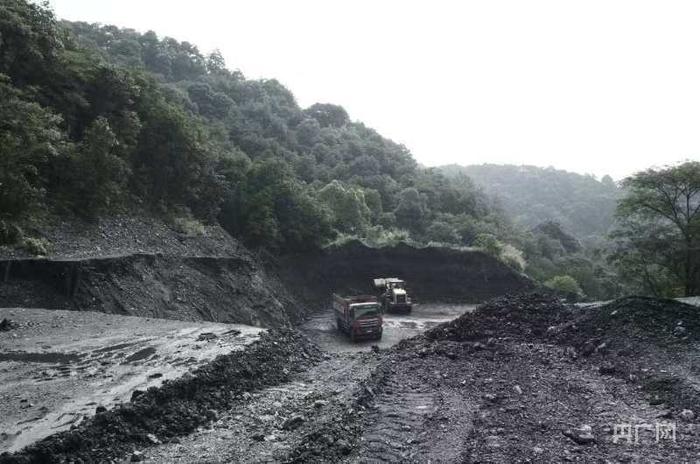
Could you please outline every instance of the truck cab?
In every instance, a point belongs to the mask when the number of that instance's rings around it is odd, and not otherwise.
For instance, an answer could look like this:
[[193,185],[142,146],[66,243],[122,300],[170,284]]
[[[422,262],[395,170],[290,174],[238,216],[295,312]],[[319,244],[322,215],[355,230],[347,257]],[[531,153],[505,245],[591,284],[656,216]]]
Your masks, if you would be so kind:
[[369,339],[380,340],[382,336],[383,326],[383,319],[381,313],[381,307],[375,296],[369,295],[361,295],[345,297],[335,294],[333,296],[333,307],[338,330],[348,335],[353,342],[362,339]]
[[377,278],[373,280],[374,286],[379,293],[379,300],[382,306],[384,312],[397,312],[410,313],[412,309],[412,302],[407,292],[404,280],[393,277],[388,278]]

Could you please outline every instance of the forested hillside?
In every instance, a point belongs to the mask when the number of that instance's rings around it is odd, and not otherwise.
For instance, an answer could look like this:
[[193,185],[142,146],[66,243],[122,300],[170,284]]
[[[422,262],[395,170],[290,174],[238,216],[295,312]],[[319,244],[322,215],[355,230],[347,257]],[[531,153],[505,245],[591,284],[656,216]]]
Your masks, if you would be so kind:
[[275,80],[251,80],[227,68],[219,52],[204,56],[193,44],[112,27],[58,21],[49,9],[23,0],[0,0],[0,210],[2,243],[22,242],[22,226],[52,214],[74,214],[90,218],[136,208],[189,221],[218,221],[231,233],[251,246],[291,252],[318,247],[342,234],[377,241],[408,238],[420,242],[438,241],[471,246],[480,235],[491,234],[507,240],[512,231],[504,218],[474,184],[465,178],[451,180],[434,171],[419,168],[408,150],[351,118],[342,107],[324,103],[301,109],[290,91]]
[[426,169],[418,166],[408,149],[352,119],[342,107],[325,102],[301,108],[290,91],[274,79],[252,80],[226,65],[220,53],[202,54],[195,45],[147,32],[76,22],[60,22],[47,7],[21,0],[0,0],[0,246],[22,247],[35,254],[45,254],[51,245],[36,233],[35,225],[50,221],[91,220],[131,212],[151,214],[194,234],[205,223],[218,223],[246,245],[279,253],[302,252],[357,237],[372,245],[405,242],[479,248],[545,284],[569,294],[602,299],[619,295],[624,285],[610,267],[608,244],[597,240],[609,230],[620,191],[610,178],[597,179],[552,169],[491,165]]
[[439,169],[450,178],[466,175],[489,194],[499,199],[500,204],[512,219],[525,226],[531,228],[547,221],[556,221],[566,230],[580,239],[602,236],[608,232],[613,222],[615,209],[621,194],[616,184],[608,175],[599,180],[592,176],[578,174],[552,168],[543,168],[532,166],[522,166],[485,164],[481,165],[464,166],[450,165]]

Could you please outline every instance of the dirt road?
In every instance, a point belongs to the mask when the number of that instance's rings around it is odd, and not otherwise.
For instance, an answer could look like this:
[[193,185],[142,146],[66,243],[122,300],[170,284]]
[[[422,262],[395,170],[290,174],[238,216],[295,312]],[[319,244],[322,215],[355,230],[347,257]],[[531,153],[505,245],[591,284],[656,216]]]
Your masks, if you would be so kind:
[[[357,405],[367,383],[377,376],[376,371],[382,355],[371,352],[371,345],[387,348],[401,341],[474,309],[473,305],[433,305],[418,306],[410,315],[384,315],[385,327],[382,342],[363,342],[354,344],[336,330],[334,316],[330,310],[312,318],[303,325],[302,332],[329,353],[324,361],[305,372],[300,373],[287,383],[267,388],[242,398],[237,405],[211,425],[175,443],[164,444],[148,450],[144,456],[147,462],[162,463],[178,462],[239,463],[286,462],[315,460],[304,454],[306,442],[311,435],[320,434],[327,444],[336,444],[333,435],[336,426],[335,422],[350,411],[351,421],[340,425],[340,447],[347,446],[347,455],[352,456],[350,442],[360,436],[361,421],[374,415],[373,410]],[[398,404],[394,413],[399,414],[402,405],[404,415],[415,415],[409,421],[419,421],[422,414],[432,414],[435,401],[432,394],[420,391],[397,386],[395,401],[386,404]],[[367,462],[359,455],[355,462]]]

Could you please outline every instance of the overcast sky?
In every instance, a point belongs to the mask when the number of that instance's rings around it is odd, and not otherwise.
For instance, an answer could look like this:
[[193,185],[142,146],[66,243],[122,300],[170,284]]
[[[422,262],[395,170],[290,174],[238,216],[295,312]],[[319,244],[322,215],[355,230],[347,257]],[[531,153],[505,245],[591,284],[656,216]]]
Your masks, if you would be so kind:
[[700,157],[700,1],[576,1],[511,1],[291,0],[51,0],[58,17],[130,27],[193,42],[205,53],[219,47],[230,68],[239,68],[248,78],[275,78],[291,89],[302,107],[319,101],[343,105],[352,116],[409,148],[424,165],[490,163],[533,164],[598,175],[609,174],[617,179],[637,170]]

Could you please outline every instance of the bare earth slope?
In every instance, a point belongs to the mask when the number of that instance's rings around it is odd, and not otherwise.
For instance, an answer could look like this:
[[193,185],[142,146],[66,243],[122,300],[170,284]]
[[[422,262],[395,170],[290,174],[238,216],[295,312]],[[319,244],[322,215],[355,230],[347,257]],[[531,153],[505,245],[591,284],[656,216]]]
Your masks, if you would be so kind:
[[238,323],[274,327],[289,325],[303,317],[305,311],[274,276],[268,274],[255,256],[218,226],[207,226],[190,233],[184,233],[156,218],[125,216],[100,220],[96,223],[59,222],[45,227],[39,232],[52,243],[48,256],[39,258],[29,257],[16,250],[0,247],[0,307],[38,307],[50,309],[90,310],[116,314],[184,320],[201,320]]
[[154,218],[119,217],[102,220],[95,224],[75,223],[57,223],[42,229],[41,234],[50,239],[53,245],[48,256],[37,258],[24,256],[15,250],[0,247],[0,307],[37,307],[49,309],[90,310],[116,314],[184,320],[201,320],[247,324],[268,327],[288,326],[300,321],[312,312],[328,308],[332,292],[371,292],[371,279],[380,276],[399,276],[408,280],[411,294],[418,302],[438,301],[477,302],[507,292],[531,288],[533,283],[494,258],[479,251],[463,251],[441,248],[416,248],[406,245],[383,248],[371,248],[355,242],[313,253],[262,260],[242,246],[218,226],[208,226],[188,235]]
[[437,247],[417,248],[403,243],[393,246],[378,248],[369,247],[358,241],[353,241],[343,245],[330,247],[320,251],[300,256],[290,256],[279,258],[273,267],[277,269],[281,280],[293,291],[300,301],[315,308],[324,309],[329,306],[331,292],[363,293],[372,292],[371,283],[373,278],[394,276],[406,279],[411,297],[418,302],[478,303],[505,293],[521,291],[533,288],[533,282],[525,276],[515,271],[498,260],[478,250],[458,250]]

